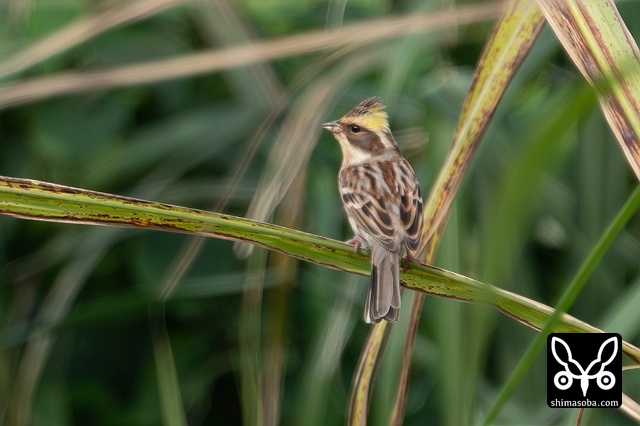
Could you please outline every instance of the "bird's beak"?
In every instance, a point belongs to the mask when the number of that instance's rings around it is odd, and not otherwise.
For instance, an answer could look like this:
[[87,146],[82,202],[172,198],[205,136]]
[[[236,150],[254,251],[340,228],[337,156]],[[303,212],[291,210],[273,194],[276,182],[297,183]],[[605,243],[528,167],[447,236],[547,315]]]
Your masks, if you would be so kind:
[[333,133],[337,133],[341,129],[337,121],[332,121],[322,124],[322,126],[323,128]]

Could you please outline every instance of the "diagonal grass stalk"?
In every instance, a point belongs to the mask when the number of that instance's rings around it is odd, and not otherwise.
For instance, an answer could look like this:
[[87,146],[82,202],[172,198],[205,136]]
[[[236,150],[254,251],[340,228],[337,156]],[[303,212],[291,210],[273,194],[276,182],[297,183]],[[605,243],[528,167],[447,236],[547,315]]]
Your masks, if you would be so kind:
[[[519,362],[513,373],[505,384],[485,418],[484,424],[491,424],[497,417],[501,409],[524,376],[530,368],[544,346],[548,334],[554,331],[564,312],[568,311],[582,290],[600,261],[607,252],[611,245],[630,219],[635,215],[640,207],[640,185],[634,191],[595,244],[568,285],[557,304],[553,313],[545,324],[541,331],[532,342]],[[640,420],[639,413],[635,413],[636,420]]]
[[[125,227],[185,233],[248,243],[333,269],[364,275],[369,274],[369,261],[366,250],[361,249],[355,254],[352,246],[346,243],[267,223],[216,213],[85,190],[31,180],[4,177],[0,179],[0,213],[27,219],[53,222]],[[411,262],[408,271],[400,276],[405,287],[436,296],[460,301],[487,304],[516,320],[535,329],[542,329],[555,311],[551,308],[527,298],[443,269]],[[564,314],[554,330],[593,332],[599,329]],[[640,363],[640,349],[624,341],[623,350],[628,356]]]

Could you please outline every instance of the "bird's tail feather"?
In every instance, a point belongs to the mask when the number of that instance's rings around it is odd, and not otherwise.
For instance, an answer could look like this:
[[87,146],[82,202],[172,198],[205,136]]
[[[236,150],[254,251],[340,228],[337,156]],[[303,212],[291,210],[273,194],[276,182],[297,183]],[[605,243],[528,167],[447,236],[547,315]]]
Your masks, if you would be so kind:
[[376,253],[372,253],[372,266],[368,293],[365,308],[365,321],[369,323],[376,323],[383,319],[392,322],[396,322],[399,316],[400,304],[400,293],[399,266],[400,256],[395,253],[384,250],[384,253]]

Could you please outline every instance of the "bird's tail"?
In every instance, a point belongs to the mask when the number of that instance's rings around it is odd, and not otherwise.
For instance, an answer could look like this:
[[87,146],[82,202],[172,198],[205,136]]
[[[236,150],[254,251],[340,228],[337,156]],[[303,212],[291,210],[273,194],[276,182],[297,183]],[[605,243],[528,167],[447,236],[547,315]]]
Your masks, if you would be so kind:
[[399,254],[380,248],[372,250],[372,263],[369,287],[365,308],[365,321],[368,323],[376,323],[384,319],[392,323],[397,321],[399,315],[400,305],[400,291],[399,268],[400,258]]

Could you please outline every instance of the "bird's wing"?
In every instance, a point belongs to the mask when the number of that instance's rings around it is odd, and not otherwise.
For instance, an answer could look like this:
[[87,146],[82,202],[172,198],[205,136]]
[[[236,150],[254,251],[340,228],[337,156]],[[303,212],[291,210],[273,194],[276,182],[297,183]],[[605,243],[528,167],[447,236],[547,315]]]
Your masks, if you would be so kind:
[[399,200],[400,198],[400,220],[404,229],[405,239],[406,248],[415,255],[420,245],[423,222],[423,204],[420,187],[414,172],[408,162],[404,159],[399,165],[399,174],[398,181],[401,182]]
[[[343,202],[348,215],[354,221],[358,228],[355,233],[372,235],[388,251],[396,251],[403,240],[408,250],[414,254],[418,249],[420,244],[423,220],[423,205],[419,184],[410,165],[405,159],[401,159],[380,163],[375,166],[359,165],[348,167],[341,172],[340,179],[340,188]],[[386,177],[382,180],[379,176],[382,171]]]
[[341,187],[341,193],[345,209],[348,215],[356,224],[359,229],[354,229],[356,234],[373,236],[386,250],[395,251],[398,249],[397,232],[390,214],[386,207],[388,203],[384,197],[376,197],[370,194],[354,191],[352,187]]
[[340,173],[340,189],[343,202],[348,215],[359,229],[354,231],[358,234],[367,234],[372,236],[384,247],[390,251],[396,251],[403,239],[409,251],[415,252],[420,244],[422,221],[422,202],[419,185],[410,165],[405,159],[401,158],[369,165],[363,164],[345,167]]

